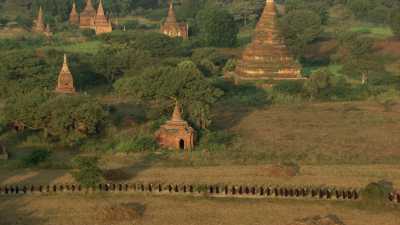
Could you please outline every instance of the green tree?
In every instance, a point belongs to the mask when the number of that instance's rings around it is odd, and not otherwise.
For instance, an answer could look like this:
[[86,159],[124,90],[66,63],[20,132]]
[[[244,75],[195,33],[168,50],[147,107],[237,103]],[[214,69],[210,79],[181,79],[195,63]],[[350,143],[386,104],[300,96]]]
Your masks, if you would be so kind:
[[100,133],[106,121],[108,115],[103,106],[94,100],[88,97],[74,96],[51,96],[49,93],[36,90],[29,93],[22,93],[9,98],[6,103],[5,116],[6,121],[19,127],[30,130],[43,132],[44,137],[60,141],[65,144],[72,145],[80,144],[85,139]]
[[200,128],[205,128],[211,124],[211,114],[210,110],[212,106],[223,94],[220,90],[215,88],[205,79],[194,65],[188,62],[184,62],[175,67],[168,67],[152,68],[146,69],[140,76],[127,76],[117,81],[114,86],[118,93],[122,95],[132,96],[139,100],[149,102],[153,101],[161,103],[160,102],[170,101],[175,98],[179,100],[184,105],[187,110],[187,114],[193,123]]
[[333,85],[332,84],[332,77],[333,75],[327,70],[318,70],[311,74],[310,78],[306,81],[304,87],[305,89],[309,94],[311,98],[321,98],[325,97],[330,94],[329,93],[329,92]]
[[390,18],[390,26],[394,34],[399,38],[400,38],[400,13],[397,9],[397,11],[393,11]]
[[235,45],[237,40],[237,35],[239,31],[238,27],[235,22],[233,16],[226,10],[214,7],[209,7],[200,11],[196,17],[196,23],[199,29],[201,37],[205,45],[209,46],[220,47],[231,47]]
[[292,53],[299,57],[303,54],[305,49],[307,45],[316,39],[322,31],[321,22],[320,16],[312,11],[308,10],[294,10],[283,16],[280,24],[281,30],[286,42]]
[[103,174],[101,169],[99,168],[98,163],[98,158],[94,157],[82,157],[82,156],[73,159],[73,163],[75,167],[75,171],[72,171],[71,173],[75,180],[79,183],[85,187],[94,187],[100,183],[103,179]]
[[374,58],[373,53],[373,40],[367,37],[362,36],[356,33],[351,32],[342,34],[339,38],[339,48],[338,52],[336,56],[344,65],[344,71],[351,77],[360,77],[362,83],[364,84],[368,81],[369,75],[371,71],[384,71],[383,66],[378,63]]

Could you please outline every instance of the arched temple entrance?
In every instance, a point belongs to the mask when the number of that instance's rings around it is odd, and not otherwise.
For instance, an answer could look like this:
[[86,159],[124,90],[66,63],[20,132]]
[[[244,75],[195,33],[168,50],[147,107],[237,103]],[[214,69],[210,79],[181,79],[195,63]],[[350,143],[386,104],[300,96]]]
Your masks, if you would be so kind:
[[181,139],[179,142],[179,148],[182,150],[186,149],[185,148],[185,144],[184,140]]

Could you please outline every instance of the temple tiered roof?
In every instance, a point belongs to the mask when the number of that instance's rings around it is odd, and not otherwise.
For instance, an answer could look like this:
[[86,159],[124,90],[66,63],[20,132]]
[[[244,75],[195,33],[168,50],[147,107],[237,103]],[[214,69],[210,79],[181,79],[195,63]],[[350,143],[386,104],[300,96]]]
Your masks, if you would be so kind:
[[89,29],[94,27],[94,22],[96,15],[96,11],[93,6],[92,4],[92,0],[87,0],[86,3],[86,5],[83,11],[81,12],[80,17],[80,28],[84,28]]
[[95,19],[95,22],[94,20],[96,34],[107,33],[112,32],[112,26],[110,21],[106,18],[103,7],[102,0],[100,0],[99,5]]
[[257,80],[280,79],[297,79],[301,78],[300,67],[298,63],[292,58],[277,29],[277,25],[276,12],[274,0],[266,0],[266,5],[259,21],[256,27],[252,42],[244,51],[241,59],[238,63],[236,69],[236,75],[238,79],[245,80]]
[[77,12],[75,0],[73,3],[71,12],[69,18],[69,23],[73,25],[79,25],[80,21],[78,12]]

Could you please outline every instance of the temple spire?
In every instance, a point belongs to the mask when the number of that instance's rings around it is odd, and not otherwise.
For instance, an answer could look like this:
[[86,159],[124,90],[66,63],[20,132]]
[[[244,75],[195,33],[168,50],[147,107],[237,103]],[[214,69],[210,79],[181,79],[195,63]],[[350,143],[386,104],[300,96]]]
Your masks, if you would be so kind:
[[171,121],[183,121],[181,113],[181,109],[178,101],[176,101],[174,110]]
[[73,1],[73,3],[69,18],[69,20],[70,24],[75,25],[79,25],[79,16],[77,10],[75,1]]
[[174,11],[173,0],[171,0],[170,3],[169,7],[168,16],[166,20],[166,23],[175,23],[177,22],[175,13]]
[[37,32],[44,32],[45,30],[45,26],[44,22],[43,11],[42,6],[40,6],[39,9],[38,15],[36,20],[35,23],[34,31]]
[[105,14],[104,15],[104,10],[102,0],[100,0],[97,12],[97,16],[104,16]]

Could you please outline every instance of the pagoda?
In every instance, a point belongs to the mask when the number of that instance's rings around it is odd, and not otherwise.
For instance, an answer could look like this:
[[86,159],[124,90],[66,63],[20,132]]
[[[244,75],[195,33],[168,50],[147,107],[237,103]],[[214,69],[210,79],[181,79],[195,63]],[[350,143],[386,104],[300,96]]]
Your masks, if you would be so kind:
[[165,22],[161,27],[160,32],[170,37],[180,37],[184,39],[188,39],[189,35],[189,31],[188,24],[186,23],[178,23],[176,17],[174,10],[173,1],[174,0],[171,0],[170,3],[169,8],[168,15]]
[[80,21],[78,11],[77,13],[76,4],[74,0],[72,7],[72,9],[69,16],[69,23],[72,25],[80,26],[78,25],[80,25]]
[[244,51],[241,58],[238,62],[235,73],[235,78],[239,80],[264,80],[301,79],[300,67],[298,63],[292,58],[277,29],[277,22],[275,5],[274,0],[266,0],[266,5],[259,21],[256,27],[252,42]]
[[81,29],[93,29],[94,27],[94,22],[96,15],[96,11],[93,6],[92,4],[92,0],[87,0],[86,3],[86,5],[83,11],[81,12],[80,17],[80,22],[79,24]]
[[43,11],[41,6],[40,6],[37,18],[34,22],[33,32],[42,33],[44,33],[46,31],[46,27],[44,23]]
[[178,102],[176,102],[173,114],[171,120],[168,121],[163,125],[160,128],[156,133],[156,139],[161,147],[172,149],[190,150],[194,148],[195,131],[188,123],[188,122],[182,119],[181,110]]
[[102,0],[100,0],[97,12],[94,23],[95,27],[96,34],[108,33],[112,32],[112,25],[110,21],[106,18],[103,7]]
[[75,90],[73,77],[69,69],[68,63],[67,61],[67,57],[64,53],[64,60],[62,68],[58,77],[58,81],[57,86],[55,92],[65,94],[72,94],[76,93],[76,90]]

